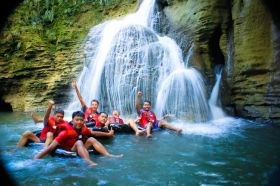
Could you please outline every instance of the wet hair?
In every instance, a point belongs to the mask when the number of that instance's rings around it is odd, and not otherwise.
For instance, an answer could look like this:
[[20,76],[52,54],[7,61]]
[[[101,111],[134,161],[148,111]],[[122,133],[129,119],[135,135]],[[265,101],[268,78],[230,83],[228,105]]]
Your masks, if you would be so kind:
[[64,115],[64,110],[60,108],[56,108],[58,109],[55,109],[54,114],[55,114],[59,113]]
[[142,103],[146,103],[145,102],[151,105],[151,102],[148,100],[146,100]]
[[97,99],[93,99],[91,102],[91,105],[94,101],[95,102],[99,105],[99,101]]
[[114,113],[112,112],[117,112],[120,116],[120,111],[115,109],[111,112]]
[[100,112],[99,116],[100,115],[103,113],[106,115],[107,115],[108,118],[108,116],[107,112]]
[[77,116],[80,117],[85,118],[85,116],[83,112],[81,111],[75,111],[77,112],[73,112],[72,117],[72,119]]

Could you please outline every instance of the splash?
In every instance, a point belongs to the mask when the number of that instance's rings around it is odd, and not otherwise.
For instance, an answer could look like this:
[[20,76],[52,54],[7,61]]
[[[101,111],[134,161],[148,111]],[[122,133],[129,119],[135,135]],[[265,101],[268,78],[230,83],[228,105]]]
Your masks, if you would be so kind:
[[[122,19],[109,21],[93,27],[87,37],[87,41],[85,47],[85,53],[86,65],[80,75],[77,82],[83,98],[86,103],[90,103],[91,99],[98,99],[101,104],[99,109],[109,111],[116,109],[120,110],[123,115],[128,115],[135,112],[135,98],[137,91],[142,90],[144,100],[150,100],[154,105],[155,112],[160,116],[166,114],[173,114],[178,118],[182,118],[190,121],[197,122],[205,121],[209,119],[209,110],[206,95],[205,87],[203,79],[199,72],[193,68],[187,68],[183,59],[181,50],[174,40],[166,36],[162,37],[153,29],[158,25],[158,14],[155,7],[155,1],[148,0],[144,0],[136,13],[127,16]],[[67,110],[77,110],[80,106],[78,99],[74,95],[74,99]]]
[[221,107],[220,106],[219,93],[221,78],[222,69],[221,67],[217,67],[216,72],[216,82],[214,86],[209,100],[209,104],[211,111],[212,115],[212,119],[219,119],[225,117],[225,115]]

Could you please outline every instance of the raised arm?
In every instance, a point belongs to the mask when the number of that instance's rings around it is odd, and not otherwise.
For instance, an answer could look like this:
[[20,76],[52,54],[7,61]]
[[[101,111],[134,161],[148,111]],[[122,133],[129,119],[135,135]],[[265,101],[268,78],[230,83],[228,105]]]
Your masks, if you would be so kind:
[[139,90],[136,96],[136,104],[135,102],[137,114],[140,112],[141,108],[141,100],[142,92],[140,91]]
[[82,97],[78,88],[75,80],[72,80],[72,86],[75,90],[79,100],[82,106],[82,108],[86,107],[86,105]]
[[49,100],[48,105],[48,107],[44,117],[44,125],[47,125],[49,120],[50,115],[53,105],[55,104],[53,100]]

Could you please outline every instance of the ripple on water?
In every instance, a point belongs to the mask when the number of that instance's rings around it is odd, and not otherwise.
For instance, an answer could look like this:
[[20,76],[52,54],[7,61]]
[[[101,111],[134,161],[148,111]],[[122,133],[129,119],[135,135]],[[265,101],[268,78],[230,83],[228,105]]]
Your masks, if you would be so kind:
[[174,165],[181,167],[194,167],[199,166],[197,164],[193,163],[186,162],[183,160],[181,161],[176,161],[175,160]]
[[18,170],[27,169],[29,169],[27,168],[32,169],[34,162],[34,160],[30,159],[26,159],[28,160],[24,160],[9,162],[7,165],[10,170],[16,170],[14,171]]
[[212,172],[198,171],[194,174],[201,176],[210,177],[220,177],[221,175],[217,173]]
[[[112,185],[116,184],[125,185],[266,185],[269,181],[272,174],[277,170],[279,162],[279,155],[280,149],[278,144],[280,131],[270,127],[259,128],[259,126],[251,123],[247,123],[240,119],[233,119],[225,121],[213,121],[205,123],[196,124],[192,123],[173,123],[177,126],[184,125],[184,134],[180,136],[173,132],[166,130],[155,132],[152,139],[146,139],[145,136],[125,135],[116,135],[113,140],[105,143],[107,150],[114,154],[124,153],[124,157],[119,159],[109,158],[102,156],[91,155],[92,160],[99,164],[92,168],[88,167],[86,162],[80,158],[63,158],[47,156],[40,160],[32,161],[33,156],[41,151],[42,147],[32,147],[17,149],[14,153],[9,151],[14,149],[21,133],[28,128],[22,128],[22,123],[7,125],[0,132],[4,145],[0,146],[1,154],[6,167],[10,170],[9,174],[15,178],[22,185]],[[30,127],[36,126],[28,120]]]
[[207,163],[211,165],[217,166],[222,165],[226,165],[227,163],[228,162],[216,161],[208,161]]
[[99,181],[98,179],[97,185],[105,185],[109,183],[107,180],[101,179]]

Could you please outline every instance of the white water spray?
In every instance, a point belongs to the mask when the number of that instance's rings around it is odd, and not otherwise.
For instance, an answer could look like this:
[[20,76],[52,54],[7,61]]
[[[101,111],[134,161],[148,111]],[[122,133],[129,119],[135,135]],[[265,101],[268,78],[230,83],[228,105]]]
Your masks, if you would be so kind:
[[209,104],[212,115],[212,117],[214,120],[219,119],[225,117],[225,115],[223,111],[220,106],[219,97],[219,93],[221,78],[222,68],[221,68],[217,70],[216,75],[216,82],[214,86],[209,100]]
[[[91,99],[97,99],[101,102],[100,110],[110,111],[113,109],[118,109],[124,114],[128,114],[135,113],[135,97],[138,90],[143,91],[143,100],[147,99],[154,103],[154,107],[156,112],[159,116],[167,113],[176,115],[178,117],[193,121],[204,121],[209,118],[209,114],[205,91],[205,86],[201,75],[194,68],[186,68],[183,61],[182,52],[174,40],[168,37],[160,37],[153,29],[154,19],[154,0],[144,0],[136,13],[127,16],[120,20],[109,21],[95,27],[90,31],[85,48],[86,65],[83,70],[77,82],[82,95],[86,103],[90,103]],[[79,102],[76,95],[68,110],[77,110],[80,106]]]

